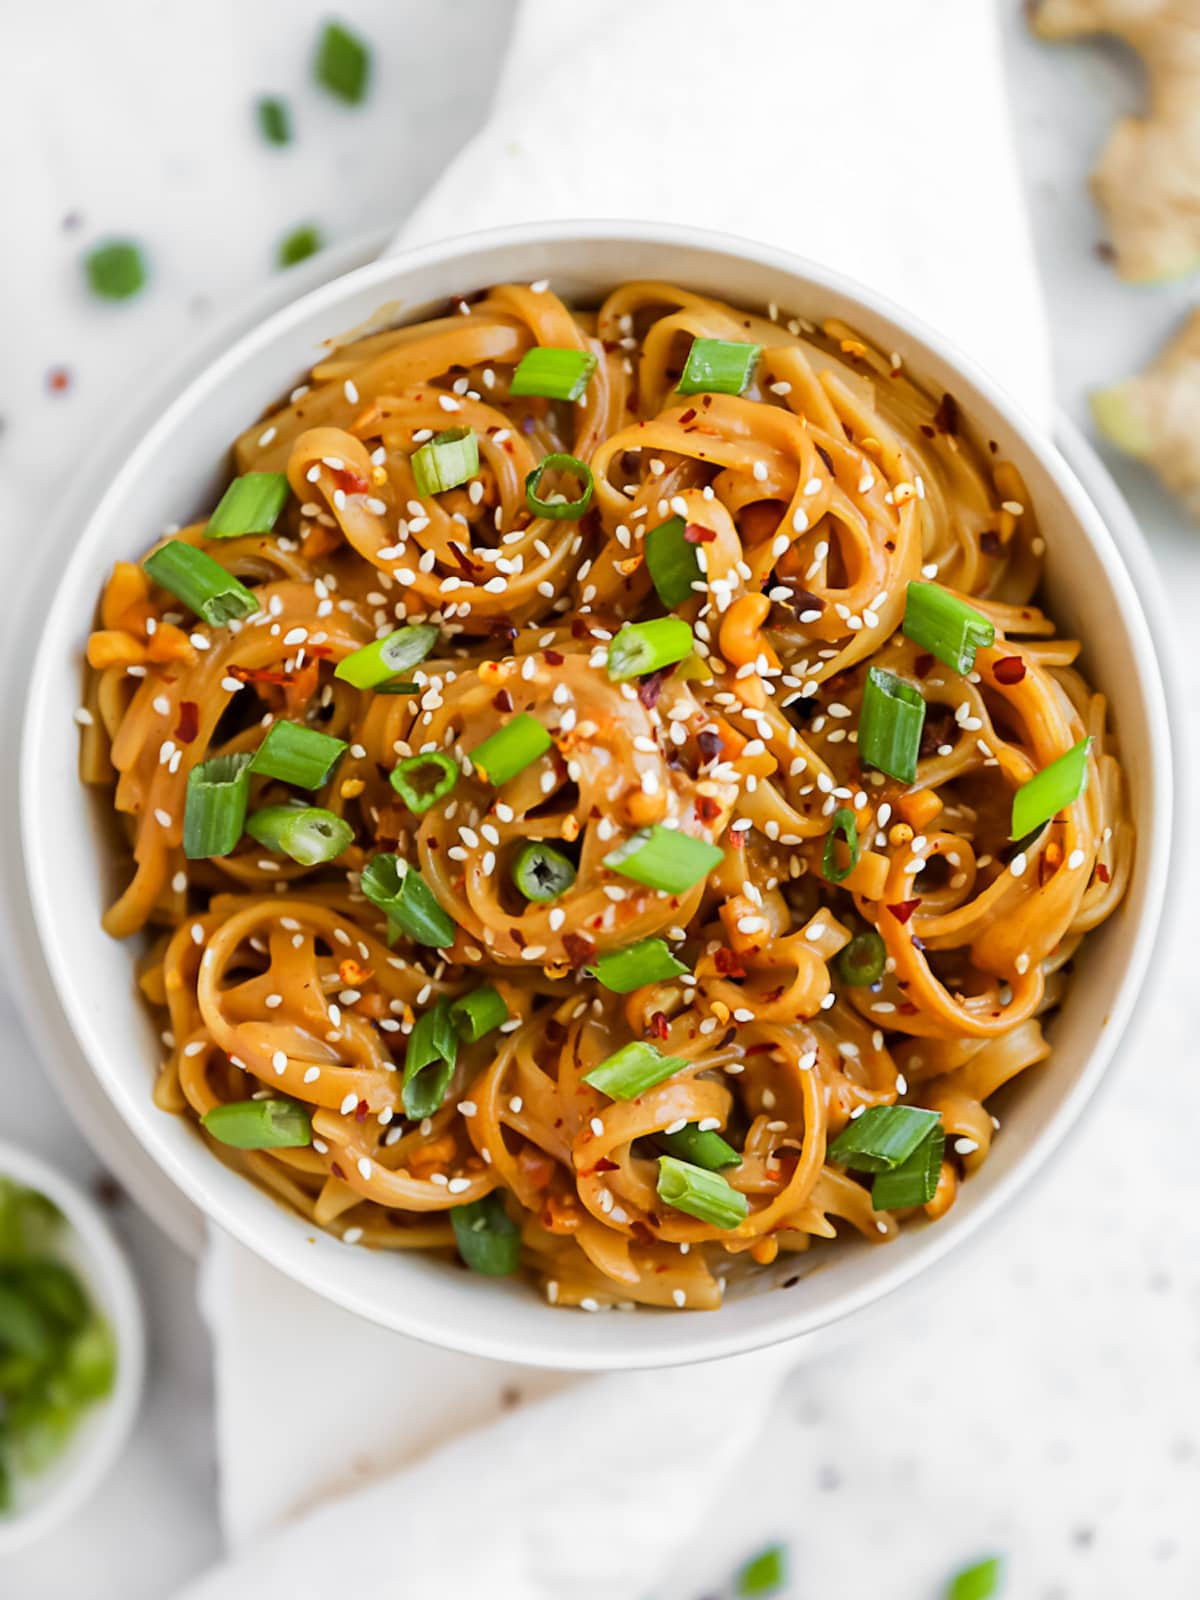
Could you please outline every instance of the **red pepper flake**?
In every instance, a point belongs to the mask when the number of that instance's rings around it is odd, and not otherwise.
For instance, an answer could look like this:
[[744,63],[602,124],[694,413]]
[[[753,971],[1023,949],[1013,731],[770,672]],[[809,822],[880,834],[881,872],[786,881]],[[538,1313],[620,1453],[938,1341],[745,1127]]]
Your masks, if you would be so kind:
[[618,1164],[610,1159],[602,1156],[598,1158],[594,1165],[590,1170],[593,1173],[602,1173],[610,1171],[617,1170]]
[[585,935],[572,931],[564,935],[563,941],[564,949],[573,969],[578,969],[595,961],[597,954],[597,947],[594,941]]
[[685,541],[694,545],[705,544],[715,541],[716,537],[715,531],[701,525],[689,522],[685,527],[684,532]]
[[695,805],[697,816],[703,823],[710,823],[716,820],[720,814],[721,808],[719,803],[714,797],[705,795],[697,798]]
[[993,666],[993,676],[998,683],[1006,685],[1015,685],[1024,679],[1027,670],[1025,661],[1020,656],[1014,656],[999,659]]
[[959,425],[959,406],[954,397],[947,392],[943,394],[933,418],[933,425],[938,431],[953,437],[957,434]]
[[51,368],[47,375],[47,386],[51,393],[65,393],[71,386],[71,376],[69,370],[64,367]]
[[1001,551],[1001,542],[998,534],[992,530],[986,530],[980,536],[980,547],[982,552],[990,557],[998,556]]
[[501,688],[493,698],[492,704],[495,709],[502,712],[510,712],[513,708],[513,703],[511,695],[507,689]]
[[355,1109],[354,1118],[357,1123],[364,1123],[368,1114],[368,1105],[365,1100],[360,1099]]
[[543,653],[545,662],[549,665],[556,666],[563,664],[565,658],[561,653],[556,650],[547,648]]
[[697,412],[695,408],[691,407],[681,414],[678,420],[681,425],[686,425],[695,419]]
[[657,703],[664,685],[673,668],[665,668],[642,677],[638,682],[637,693],[639,701],[648,710],[652,710]]
[[746,1048],[745,1053],[747,1057],[755,1056],[773,1051],[774,1045],[765,1042],[751,1045]]
[[294,681],[291,675],[276,669],[264,668],[245,668],[232,664],[227,670],[229,675],[243,683],[288,686]]
[[669,1026],[667,1016],[661,1011],[657,1011],[651,1015],[646,1032],[648,1038],[656,1038],[660,1040],[666,1040],[669,1033]]
[[199,708],[196,702],[186,700],[180,702],[178,720],[173,737],[182,744],[190,744],[196,738],[199,728]]
[[1095,869],[1095,874],[1102,883],[1107,884],[1111,881],[1111,875],[1109,870],[1105,864],[1101,863],[1097,863]]
[[899,923],[903,924],[907,923],[921,902],[920,897],[887,906],[887,909]]
[[334,1161],[330,1165],[331,1174],[340,1180],[344,1181],[346,1176],[344,1171],[338,1162]]
[[830,475],[833,476],[835,472],[834,465],[832,457],[826,449],[819,444],[815,444],[815,448]]
[[329,475],[334,488],[343,490],[347,494],[366,494],[370,487],[370,481],[348,468],[334,468],[326,466],[325,470]]
[[720,734],[714,730],[704,729],[697,736],[697,744],[700,753],[706,764],[715,761],[719,758],[724,746],[724,742]]
[[714,953],[714,963],[719,974],[733,978],[745,978],[745,970],[737,954],[727,947],[719,947]]
[[932,654],[923,652],[917,656],[914,662],[914,670],[919,677],[924,679],[935,666],[936,659]]
[[457,564],[462,572],[470,579],[474,580],[479,574],[481,569],[467,554],[458,542],[450,540],[450,549]]

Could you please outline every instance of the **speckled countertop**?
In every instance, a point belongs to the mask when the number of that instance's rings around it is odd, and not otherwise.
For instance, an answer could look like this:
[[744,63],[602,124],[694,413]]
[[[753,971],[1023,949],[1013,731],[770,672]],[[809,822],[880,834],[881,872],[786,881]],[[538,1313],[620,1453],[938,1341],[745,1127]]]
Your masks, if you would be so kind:
[[[1024,1206],[925,1286],[869,1321],[851,1344],[796,1373],[753,1460],[728,1490],[728,1512],[711,1539],[682,1558],[673,1600],[716,1592],[741,1554],[774,1537],[791,1545],[793,1596],[935,1600],[946,1573],[978,1553],[1006,1551],[1014,1600],[1180,1600],[1200,1594],[1200,1251],[1192,1129],[1200,1124],[1200,1078],[1187,998],[1195,983],[1193,950],[1164,951],[1173,979],[1130,1037],[1105,1095]],[[220,0],[184,11],[152,0],[64,1],[7,10],[0,66],[0,144],[8,154],[9,203],[0,209],[0,250],[9,290],[0,309],[0,489],[53,482],[141,376],[270,271],[278,238],[309,219],[333,242],[401,216],[483,116],[509,19],[509,0],[466,0],[433,8],[413,0],[345,0],[342,10],[376,43],[378,78],[371,104],[350,116],[304,88],[313,29],[326,8],[312,0]],[[68,1534],[5,1563],[0,1591],[16,1600],[156,1600],[218,1553],[206,1349],[189,1262],[127,1202],[114,1215],[139,1265],[152,1327],[152,1381],[138,1437],[109,1483]],[[1128,61],[1107,46],[1049,50],[1025,38],[1016,0],[1001,0],[1019,144],[1050,307],[1058,396],[1069,415],[1086,422],[1085,389],[1142,363],[1197,294],[1196,285],[1148,291],[1121,286],[1095,249],[1100,230],[1082,182],[1111,117],[1135,100],[1138,80]],[[0,990],[0,1128],[84,1175],[98,1168],[36,1070],[11,1003]],[[1159,558],[1170,565],[1172,607],[1185,635],[1200,596],[1198,537],[1143,473],[1111,462]],[[79,283],[79,252],[106,231],[132,232],[153,248],[154,284],[138,303],[114,308],[89,302]],[[263,147],[252,128],[252,96],[274,89],[293,95],[300,141],[287,152]],[[1,524],[0,539],[11,562],[37,529]]]

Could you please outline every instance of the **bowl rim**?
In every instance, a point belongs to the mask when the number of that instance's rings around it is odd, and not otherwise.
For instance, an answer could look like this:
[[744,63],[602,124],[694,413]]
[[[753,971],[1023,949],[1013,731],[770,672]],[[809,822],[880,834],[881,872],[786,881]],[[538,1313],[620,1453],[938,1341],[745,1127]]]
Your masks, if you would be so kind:
[[[340,302],[375,286],[384,300],[388,283],[424,268],[453,269],[463,258],[484,250],[595,243],[687,249],[721,255],[796,278],[813,291],[847,299],[875,318],[891,322],[924,353],[953,370],[988,403],[1053,481],[1091,555],[1126,596],[1121,608],[1146,694],[1146,733],[1153,756],[1151,837],[1139,843],[1138,865],[1146,889],[1140,924],[1130,936],[1130,957],[1103,1030],[1072,1083],[1041,1130],[960,1222],[922,1233],[921,1247],[892,1262],[815,1312],[781,1298],[778,1311],[762,1327],[700,1333],[693,1318],[673,1317],[670,1339],[652,1335],[647,1317],[644,1348],[609,1350],[598,1360],[591,1340],[572,1350],[569,1336],[514,1350],[485,1321],[452,1328],[416,1307],[394,1314],[319,1267],[281,1242],[207,1188],[202,1177],[154,1138],[90,1027],[87,1010],[58,951],[41,841],[42,822],[35,779],[45,719],[41,713],[69,622],[60,593],[45,618],[27,692],[20,761],[20,835],[34,922],[68,1020],[89,1064],[144,1148],[203,1211],[252,1251],[304,1285],[355,1313],[441,1347],[572,1371],[676,1365],[762,1348],[829,1326],[876,1302],[922,1274],[1007,1205],[1056,1150],[1103,1079],[1131,1016],[1161,926],[1175,818],[1171,737],[1162,667],[1145,615],[1146,591],[1135,583],[1120,549],[1088,495],[1041,426],[954,342],[872,288],[791,251],[711,230],[648,222],[568,221],[524,223],[480,230],[403,249],[329,280],[288,302],[193,375],[113,475],[89,516],[89,525],[153,458],[161,437],[172,434],[175,413],[311,316],[327,313],[334,329]],[[83,558],[86,534],[79,536],[73,562]]]
[[0,1556],[10,1554],[44,1536],[80,1508],[97,1489],[125,1447],[138,1415],[145,1378],[145,1317],[136,1281],[125,1253],[96,1202],[55,1166],[19,1144],[0,1140],[0,1174],[43,1194],[57,1205],[80,1246],[88,1278],[102,1286],[117,1353],[116,1381],[110,1395],[84,1415],[84,1423],[67,1443],[63,1458],[50,1469],[59,1479],[47,1493],[22,1513],[0,1515]]

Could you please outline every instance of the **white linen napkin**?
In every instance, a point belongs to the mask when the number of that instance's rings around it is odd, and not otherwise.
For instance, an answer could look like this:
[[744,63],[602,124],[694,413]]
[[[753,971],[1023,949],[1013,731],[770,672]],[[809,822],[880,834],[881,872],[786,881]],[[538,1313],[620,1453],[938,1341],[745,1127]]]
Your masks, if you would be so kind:
[[[737,0],[524,0],[490,124],[466,148],[399,235],[396,247],[506,221],[587,216],[688,222],[788,246],[880,288],[950,336],[985,365],[1043,422],[1050,418],[1049,346],[1013,157],[992,6],[980,0]],[[341,1590],[348,1576],[379,1570],[379,1538],[401,1530],[403,1594],[421,1595],[435,1581],[449,1594],[544,1600],[646,1593],[690,1530],[702,1522],[729,1466],[751,1443],[796,1347],[676,1372],[567,1381],[553,1375],[447,1354],[378,1329],[318,1300],[214,1231],[204,1297],[215,1346],[222,1515],[233,1559],[187,1591],[186,1600],[300,1600]],[[286,1519],[367,1476],[376,1480],[294,1522]],[[495,1421],[516,1394],[532,1402]],[[553,1503],[528,1491],[533,1483],[553,1486]],[[464,1492],[471,1500],[470,1526],[461,1523]]]

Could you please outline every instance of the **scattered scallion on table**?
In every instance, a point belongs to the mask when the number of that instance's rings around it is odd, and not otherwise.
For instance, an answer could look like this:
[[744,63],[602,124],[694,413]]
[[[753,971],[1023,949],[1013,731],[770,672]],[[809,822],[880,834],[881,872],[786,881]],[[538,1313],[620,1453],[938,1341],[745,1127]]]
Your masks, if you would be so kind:
[[224,1103],[213,1107],[201,1117],[201,1125],[217,1141],[232,1148],[251,1150],[307,1147],[311,1142],[311,1118],[307,1107],[295,1101],[280,1098],[276,1099],[249,1099]]
[[884,669],[871,667],[868,672],[860,709],[858,748],[860,760],[900,781],[911,783],[915,778],[926,708],[923,697],[913,685]]
[[302,724],[278,720],[270,728],[251,760],[251,772],[310,790],[321,788],[328,780],[336,764],[348,747],[345,741]]
[[509,391],[512,396],[536,396],[572,402],[581,398],[597,365],[597,357],[592,353],[575,349],[535,346],[523,355],[513,374]]
[[786,1547],[779,1543],[766,1548],[746,1562],[739,1570],[735,1579],[735,1594],[742,1600],[762,1600],[779,1592],[787,1579]]
[[215,757],[194,766],[188,776],[182,837],[184,854],[189,860],[228,856],[236,847],[243,833],[248,801],[251,755],[239,752]]
[[88,283],[93,293],[100,298],[114,300],[127,299],[139,293],[147,281],[147,271],[144,257],[140,248],[135,242],[127,240],[110,240],[96,247],[87,254],[84,264]]
[[1079,799],[1086,790],[1091,739],[1085,737],[1019,788],[1013,795],[1010,838],[1022,839],[1039,829],[1061,811]]
[[278,266],[287,267],[298,264],[315,254],[322,248],[322,238],[318,229],[313,224],[305,224],[296,228],[280,242],[277,253]]
[[693,887],[723,860],[724,852],[719,846],[658,824],[639,830],[603,858],[603,864],[608,868],[658,891],[671,894],[681,894]]
[[168,591],[213,627],[250,616],[260,610],[255,594],[205,552],[181,540],[171,539],[143,559],[143,568],[154,582]]
[[285,854],[300,865],[312,866],[335,860],[353,842],[354,830],[345,819],[324,808],[292,804],[263,807],[246,818],[245,829],[246,834],[267,849]]
[[252,472],[236,477],[229,485],[205,527],[204,534],[207,539],[233,538],[251,534],[265,534],[272,530],[287,501],[290,489],[286,473]]
[[965,675],[974,670],[976,650],[991,646],[995,640],[995,627],[988,619],[962,599],[935,583],[915,581],[908,584],[902,630],[904,635],[956,672]]
[[255,110],[259,130],[265,142],[279,147],[291,143],[292,133],[290,109],[287,102],[280,97],[262,96],[256,101]]
[[1003,1557],[990,1557],[962,1569],[951,1578],[946,1590],[946,1600],[993,1600],[1000,1594],[1003,1577]]
[[720,1174],[668,1155],[659,1156],[657,1193],[664,1202],[676,1209],[718,1228],[729,1229],[737,1227],[747,1216],[749,1208],[746,1196],[734,1188]]
[[328,21],[321,32],[314,61],[314,75],[317,83],[335,97],[350,105],[359,103],[367,96],[372,64],[370,48],[362,38],[340,22]]
[[678,387],[679,392],[686,394],[705,392],[740,395],[750,383],[762,348],[750,343],[704,338],[696,338],[691,346]]
[[519,1226],[508,1216],[501,1190],[494,1190],[482,1199],[451,1209],[450,1216],[460,1257],[471,1270],[490,1276],[506,1276],[515,1273],[519,1267],[521,1238]]
[[429,655],[439,639],[440,631],[435,624],[415,624],[402,627],[345,656],[334,669],[334,676],[358,689],[384,690],[398,675],[410,671]]

